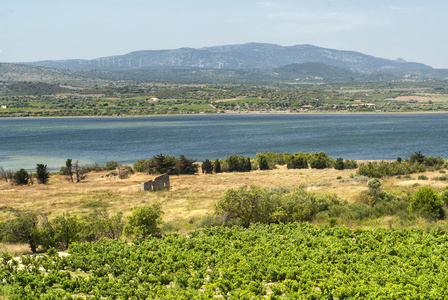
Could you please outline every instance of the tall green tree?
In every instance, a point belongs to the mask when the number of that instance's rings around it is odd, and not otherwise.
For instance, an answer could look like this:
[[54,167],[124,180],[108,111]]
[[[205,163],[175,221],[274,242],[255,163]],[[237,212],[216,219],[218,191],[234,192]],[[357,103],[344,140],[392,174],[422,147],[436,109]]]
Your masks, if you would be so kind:
[[202,167],[202,173],[207,174],[211,174],[213,171],[213,164],[209,161],[211,160],[205,159],[203,163],[202,164],[201,169]]
[[72,215],[68,213],[64,213],[64,214],[55,218],[52,222],[52,226],[55,232],[56,240],[66,249],[69,247],[70,243],[79,241],[81,238],[81,232],[82,234],[84,224],[83,224],[82,220],[75,215]]
[[47,169],[47,165],[41,164],[37,164],[36,169],[36,177],[39,183],[41,184],[45,184],[48,182],[50,175],[49,171]]
[[180,173],[179,168],[176,167],[178,161],[177,161],[175,157],[167,155],[165,155],[161,153],[161,154],[155,156],[150,160],[149,164],[149,168],[150,173],[163,174],[173,175],[177,175]]
[[216,159],[213,164],[213,171],[216,173],[221,173],[221,164],[219,159]]
[[195,162],[197,161],[195,160],[186,158],[184,155],[180,155],[179,159],[176,165],[176,166],[179,170],[180,174],[184,174],[191,175],[196,174],[198,171],[199,166]]

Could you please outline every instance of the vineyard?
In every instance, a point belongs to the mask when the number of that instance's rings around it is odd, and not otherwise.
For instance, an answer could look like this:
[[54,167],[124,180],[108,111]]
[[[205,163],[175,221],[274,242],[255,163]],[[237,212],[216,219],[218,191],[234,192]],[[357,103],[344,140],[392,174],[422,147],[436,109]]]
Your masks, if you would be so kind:
[[1,291],[9,299],[208,299],[218,297],[231,299],[444,299],[448,293],[448,236],[435,231],[428,233],[418,229],[379,229],[367,230],[292,223],[284,225],[255,225],[246,229],[239,227],[214,227],[193,232],[188,235],[174,234],[156,238],[137,239],[131,244],[116,240],[74,244],[70,245],[68,256],[61,256],[53,249],[41,256],[24,256],[16,260],[8,253],[3,254],[0,272],[2,282]]

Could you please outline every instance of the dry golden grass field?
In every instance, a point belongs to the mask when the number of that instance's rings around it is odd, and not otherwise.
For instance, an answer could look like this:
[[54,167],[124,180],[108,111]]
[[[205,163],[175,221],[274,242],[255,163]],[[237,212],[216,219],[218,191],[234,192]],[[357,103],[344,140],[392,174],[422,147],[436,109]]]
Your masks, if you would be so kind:
[[[258,170],[247,173],[231,173],[186,175],[170,176],[171,184],[171,191],[144,192],[137,190],[136,184],[156,177],[141,173],[132,174],[129,178],[123,179],[103,177],[107,172],[91,172],[83,182],[73,183],[66,181],[64,176],[58,175],[51,175],[49,184],[41,185],[15,186],[4,182],[0,182],[0,221],[13,217],[10,208],[26,210],[36,210],[48,213],[50,218],[66,212],[80,215],[89,213],[94,207],[105,207],[112,211],[122,211],[125,217],[131,213],[133,208],[158,202],[162,203],[162,208],[164,212],[163,221],[177,223],[187,220],[199,219],[213,212],[214,205],[224,194],[227,189],[247,186],[274,187],[285,186],[293,188],[305,185],[308,192],[335,194],[341,198],[350,201],[362,191],[367,189],[366,181],[350,180],[350,174],[355,175],[356,170],[341,170],[327,169],[321,170],[311,169],[289,170],[284,166],[278,166],[273,170],[262,171]],[[412,174],[412,179],[399,178],[393,177],[381,180],[383,188],[393,190],[399,188],[415,189],[425,185],[430,185],[437,189],[443,188],[446,184],[440,181],[430,180],[435,177],[440,176],[439,172]],[[429,180],[417,180],[418,175],[426,175]]]
[[[356,170],[341,170],[327,169],[321,170],[311,169],[289,170],[284,166],[278,166],[273,170],[262,171],[258,170],[247,173],[229,173],[170,176],[171,190],[167,191],[147,192],[137,190],[136,185],[141,182],[154,178],[155,176],[140,173],[132,174],[129,178],[123,179],[104,177],[107,172],[91,172],[84,181],[77,183],[68,182],[63,175],[51,175],[49,184],[42,185],[38,184],[23,186],[11,185],[5,182],[0,182],[0,221],[15,217],[10,208],[24,210],[36,210],[47,213],[50,219],[66,212],[78,215],[87,214],[97,207],[104,207],[113,212],[122,211],[125,217],[131,214],[133,208],[158,202],[162,203],[163,221],[172,224],[183,232],[194,229],[196,225],[203,217],[213,214],[215,204],[224,194],[227,189],[248,186],[273,187],[286,186],[293,189],[305,185],[305,191],[326,194],[336,194],[339,198],[351,201],[360,193],[368,188],[366,180],[357,180],[350,177],[356,174]],[[381,180],[383,189],[391,190],[400,189],[405,189],[413,192],[422,186],[429,185],[440,191],[447,183],[430,179],[442,175],[437,171],[416,174],[412,174],[410,179],[393,177]],[[7,251],[14,253],[22,253],[27,251],[27,245],[0,245],[0,252]],[[429,180],[417,180],[419,175],[426,175]]]

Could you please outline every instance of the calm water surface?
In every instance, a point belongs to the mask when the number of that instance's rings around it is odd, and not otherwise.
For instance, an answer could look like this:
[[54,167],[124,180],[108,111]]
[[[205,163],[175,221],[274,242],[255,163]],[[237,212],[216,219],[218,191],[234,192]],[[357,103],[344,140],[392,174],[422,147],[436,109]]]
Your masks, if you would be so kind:
[[265,114],[168,116],[113,118],[32,118],[0,119],[0,166],[15,170],[20,168],[33,169],[37,163],[45,163],[52,169],[59,169],[68,157],[77,160],[83,164],[104,163],[110,160],[115,160],[123,164],[131,164],[141,158],[149,158],[160,153],[178,156],[181,154],[198,160],[222,158],[233,153],[253,157],[258,152],[266,151],[277,152],[309,152],[324,151],[334,158],[339,157],[353,159],[395,159],[399,156],[405,158],[417,151],[421,151],[426,155],[440,155],[448,158],[447,142],[448,138],[448,113],[428,114]]

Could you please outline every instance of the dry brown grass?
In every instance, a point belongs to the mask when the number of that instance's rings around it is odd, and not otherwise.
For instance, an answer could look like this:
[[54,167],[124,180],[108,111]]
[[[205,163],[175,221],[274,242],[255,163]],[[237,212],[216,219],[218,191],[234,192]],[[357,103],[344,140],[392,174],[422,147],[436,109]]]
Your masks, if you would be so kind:
[[0,243],[0,254],[4,252],[8,252],[14,256],[16,257],[17,256],[29,254],[32,254],[29,245],[25,244],[12,244]]
[[[50,179],[50,183],[45,185],[15,186],[0,181],[0,221],[14,217],[12,209],[30,209],[48,213],[50,219],[65,212],[73,213],[78,215],[87,214],[96,207],[103,206],[114,212],[122,211],[126,217],[131,214],[134,207],[160,202],[164,211],[163,220],[180,227],[181,232],[194,228],[190,221],[197,221],[213,212],[214,205],[224,194],[227,189],[246,186],[275,187],[286,186],[292,189],[305,185],[307,191],[322,194],[335,194],[341,198],[352,202],[363,191],[367,190],[367,181],[351,180],[350,176],[356,174],[356,170],[345,170],[341,171],[332,169],[319,170],[313,169],[289,170],[284,166],[279,166],[275,169],[267,171],[253,171],[249,173],[224,173],[209,175],[204,174],[172,176],[170,178],[172,187],[170,191],[144,192],[137,190],[136,184],[154,178],[154,176],[137,173],[125,179],[100,178],[108,172],[95,172],[89,173],[85,181],[76,184],[67,182],[63,176],[53,175]],[[440,190],[448,184],[443,181],[436,181],[431,179],[443,175],[438,172],[411,174],[411,178],[402,178],[393,177],[381,180],[383,188],[388,190],[405,189],[412,192],[423,186],[428,185]],[[350,227],[404,227],[409,226],[394,218],[390,217],[365,222],[361,225],[357,223],[345,224]],[[0,253],[7,251],[16,256],[31,253],[28,244],[0,244]],[[419,175],[426,175],[429,180],[417,180]]]
[[[103,206],[113,211],[122,211],[125,216],[129,215],[134,207],[160,202],[164,213],[163,218],[165,222],[177,223],[193,219],[199,219],[213,212],[214,205],[224,194],[227,189],[245,186],[275,187],[282,186],[296,188],[304,184],[309,192],[335,194],[341,198],[351,201],[361,192],[367,189],[365,181],[352,181],[342,182],[338,177],[348,180],[351,174],[355,174],[357,170],[345,170],[341,171],[332,169],[318,170],[313,169],[289,170],[284,166],[278,166],[277,169],[266,171],[253,171],[249,173],[224,173],[209,175],[183,175],[170,177],[172,189],[170,191],[144,192],[137,190],[136,184],[155,177],[137,172],[126,179],[101,178],[106,172],[95,172],[89,173],[85,181],[78,183],[68,183],[63,176],[57,175],[52,176],[48,185],[13,186],[3,182],[0,183],[0,221],[13,217],[11,209],[28,209],[37,210],[48,213],[51,218],[66,212],[82,215],[91,212],[95,206]],[[437,172],[426,172],[427,180],[417,180],[418,174],[412,174],[413,179],[398,179],[394,177],[382,180],[383,187],[389,189],[405,188],[414,189],[418,186],[430,185],[438,189],[447,186],[445,182],[431,180],[431,178],[442,175]]]

